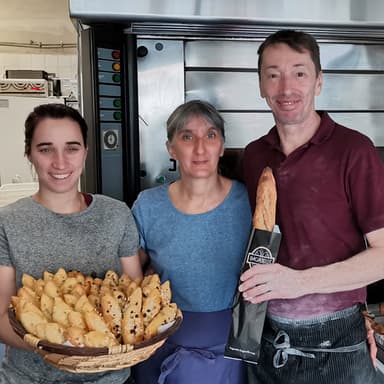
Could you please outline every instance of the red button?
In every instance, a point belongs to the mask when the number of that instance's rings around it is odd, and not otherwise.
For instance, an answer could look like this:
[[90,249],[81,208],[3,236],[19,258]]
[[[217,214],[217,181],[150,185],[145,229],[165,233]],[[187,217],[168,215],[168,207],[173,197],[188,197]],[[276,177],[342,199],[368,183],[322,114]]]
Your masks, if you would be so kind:
[[116,51],[118,50],[112,52],[112,58],[118,60],[120,59],[120,51]]

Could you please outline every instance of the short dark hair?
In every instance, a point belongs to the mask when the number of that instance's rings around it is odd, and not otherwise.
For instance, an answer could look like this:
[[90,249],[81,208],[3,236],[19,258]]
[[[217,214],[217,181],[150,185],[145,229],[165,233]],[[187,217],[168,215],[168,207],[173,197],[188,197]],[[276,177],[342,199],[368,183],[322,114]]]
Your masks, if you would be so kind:
[[258,50],[258,69],[260,74],[263,57],[263,52],[267,47],[281,43],[287,44],[291,48],[296,51],[301,53],[305,50],[309,51],[312,60],[315,66],[316,74],[317,76],[321,70],[320,55],[320,51],[319,46],[317,42],[313,36],[307,33],[300,31],[291,30],[287,29],[288,30],[280,30],[268,36],[265,40],[260,46]]
[[88,128],[86,123],[84,119],[79,112],[75,109],[64,104],[56,103],[50,103],[46,104],[43,104],[36,107],[34,109],[28,116],[25,122],[25,155],[30,155],[31,149],[31,144],[35,130],[38,124],[43,120],[47,118],[58,119],[62,119],[66,118],[70,119],[79,124],[83,138],[84,146],[87,147],[87,136]]
[[215,128],[219,130],[225,141],[224,121],[220,114],[213,105],[205,101],[199,100],[192,100],[180,105],[172,112],[167,121],[167,137],[169,142],[171,142],[176,132],[182,129],[189,121],[193,117],[200,116],[202,117],[212,124]]

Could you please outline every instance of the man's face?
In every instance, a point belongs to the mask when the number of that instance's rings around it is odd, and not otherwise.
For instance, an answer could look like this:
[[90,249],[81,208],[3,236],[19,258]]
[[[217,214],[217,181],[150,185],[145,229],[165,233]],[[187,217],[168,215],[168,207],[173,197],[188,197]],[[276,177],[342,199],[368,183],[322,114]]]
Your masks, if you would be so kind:
[[322,81],[322,73],[316,74],[315,66],[308,51],[298,52],[292,49],[287,45],[283,43],[268,46],[263,53],[262,62],[260,70],[260,94],[266,101],[273,113],[277,126],[298,125],[306,123],[315,111],[315,96],[319,95],[321,91]]

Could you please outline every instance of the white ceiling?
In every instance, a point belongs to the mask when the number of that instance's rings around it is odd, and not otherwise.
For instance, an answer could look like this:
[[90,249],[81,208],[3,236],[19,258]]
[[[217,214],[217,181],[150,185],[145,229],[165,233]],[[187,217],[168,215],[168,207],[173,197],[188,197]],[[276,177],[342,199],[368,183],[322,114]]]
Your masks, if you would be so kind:
[[53,44],[58,43],[76,43],[77,37],[76,30],[69,17],[68,4],[68,0],[0,0],[0,42],[6,42],[27,43],[31,41]]

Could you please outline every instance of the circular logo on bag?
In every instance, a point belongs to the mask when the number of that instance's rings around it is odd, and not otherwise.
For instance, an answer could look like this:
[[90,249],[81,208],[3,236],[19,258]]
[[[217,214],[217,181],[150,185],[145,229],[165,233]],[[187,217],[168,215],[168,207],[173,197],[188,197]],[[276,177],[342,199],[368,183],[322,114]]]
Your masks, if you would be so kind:
[[260,246],[255,248],[255,249],[248,253],[247,258],[247,262],[249,265],[251,267],[257,264],[269,264],[274,263],[275,259],[272,255],[271,251],[266,247],[262,246]]

